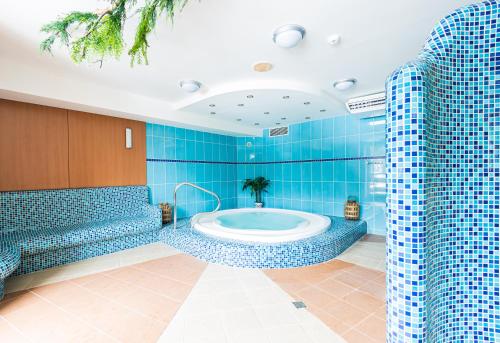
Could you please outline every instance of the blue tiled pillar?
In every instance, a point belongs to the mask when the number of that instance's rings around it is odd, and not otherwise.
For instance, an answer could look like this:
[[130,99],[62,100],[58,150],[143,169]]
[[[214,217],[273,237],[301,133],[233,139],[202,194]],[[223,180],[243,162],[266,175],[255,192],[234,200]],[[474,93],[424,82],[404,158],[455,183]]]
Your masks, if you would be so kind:
[[400,68],[389,79],[386,86],[389,99],[387,106],[387,144],[386,153],[388,194],[387,195],[387,219],[388,223],[387,240],[387,332],[388,342],[425,342],[426,302],[426,257],[425,246],[426,242],[425,203],[425,136],[425,109],[424,98],[425,86],[421,70],[415,65],[410,64]]

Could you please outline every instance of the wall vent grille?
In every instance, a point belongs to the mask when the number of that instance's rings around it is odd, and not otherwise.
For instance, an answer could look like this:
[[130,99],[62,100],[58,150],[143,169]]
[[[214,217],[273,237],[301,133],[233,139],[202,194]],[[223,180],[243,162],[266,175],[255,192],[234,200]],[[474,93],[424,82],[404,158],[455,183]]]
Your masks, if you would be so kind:
[[356,113],[371,112],[385,109],[386,97],[385,92],[380,92],[382,93],[378,93],[360,97],[350,99],[346,102],[346,106],[350,113],[354,114]]
[[285,126],[285,127],[274,128],[269,130],[269,136],[271,137],[288,135],[289,128],[287,127],[289,126]]

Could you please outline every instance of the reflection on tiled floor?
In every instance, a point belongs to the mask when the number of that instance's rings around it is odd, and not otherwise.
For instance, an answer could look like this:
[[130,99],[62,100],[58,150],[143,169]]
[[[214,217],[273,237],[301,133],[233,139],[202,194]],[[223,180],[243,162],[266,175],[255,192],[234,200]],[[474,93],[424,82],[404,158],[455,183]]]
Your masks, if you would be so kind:
[[100,256],[85,260],[29,274],[8,278],[6,284],[6,292],[12,292],[71,279],[78,277],[134,264],[150,260],[173,255],[180,252],[162,243],[154,243],[129,249],[106,255]]
[[0,304],[0,342],[155,342],[167,326],[205,268],[207,264],[190,256],[180,254],[113,270],[9,294]]
[[[31,289],[7,294],[0,304],[0,342],[155,342],[182,343],[284,342],[289,343],[383,342],[385,331],[385,312],[384,308],[385,274],[377,269],[385,255],[383,239],[373,236],[366,236],[337,259],[318,265],[292,269],[272,270],[240,269],[204,263],[159,243],[9,280],[10,291],[31,287]],[[298,310],[291,303],[295,300],[302,300],[308,308]]]

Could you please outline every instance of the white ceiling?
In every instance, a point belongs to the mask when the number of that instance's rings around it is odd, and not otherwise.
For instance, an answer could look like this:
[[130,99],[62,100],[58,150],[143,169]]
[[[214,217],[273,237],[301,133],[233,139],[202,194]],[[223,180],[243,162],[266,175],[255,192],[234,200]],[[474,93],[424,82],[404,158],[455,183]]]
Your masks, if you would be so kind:
[[[0,15],[0,96],[9,98],[177,125],[240,134],[258,134],[262,128],[304,120],[305,116],[316,118],[347,113],[343,103],[351,97],[382,91],[386,77],[394,69],[417,55],[434,25],[444,16],[456,8],[477,1],[463,0],[394,0],[372,1],[313,0],[309,1],[287,0],[191,0],[172,25],[166,21],[159,26],[150,41],[149,65],[130,67],[126,53],[119,61],[107,59],[101,69],[97,64],[72,65],[64,49],[56,49],[54,56],[39,54],[38,45],[44,36],[39,31],[40,27],[60,14],[73,10],[92,10],[106,7],[107,1],[86,0],[4,1]],[[296,48],[284,49],[273,44],[272,35],[275,28],[288,23],[301,24],[306,30],[305,39]],[[195,79],[203,84],[202,90],[193,94],[185,93],[177,86],[181,79]],[[332,84],[335,80],[355,77],[359,81],[353,89],[342,92],[333,89]],[[252,63],[265,60],[275,65],[269,73],[258,73],[252,70]],[[341,43],[335,47],[325,41],[330,34],[341,34]],[[124,32],[130,38],[136,18],[132,18]],[[290,95],[290,101],[284,102],[281,95]],[[216,104],[217,110],[211,112],[210,103]],[[310,101],[312,105],[304,106],[304,101]],[[255,95],[253,99],[245,98],[249,94]]]

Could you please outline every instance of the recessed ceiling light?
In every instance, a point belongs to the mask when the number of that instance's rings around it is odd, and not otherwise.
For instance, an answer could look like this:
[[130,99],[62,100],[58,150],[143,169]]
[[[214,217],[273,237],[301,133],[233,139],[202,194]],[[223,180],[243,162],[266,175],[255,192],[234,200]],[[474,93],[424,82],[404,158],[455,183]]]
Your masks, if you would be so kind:
[[257,123],[257,122],[253,124],[256,126],[260,125],[260,123]]
[[270,114],[270,112],[264,112],[265,116],[266,115]]
[[271,63],[267,62],[258,62],[253,65],[253,70],[257,72],[266,72],[270,71],[273,67],[273,66]]
[[326,112],[326,109],[321,109],[320,112]]
[[305,104],[303,105],[309,105],[311,103],[308,101],[303,103]]
[[294,24],[289,24],[280,27],[274,31],[273,36],[273,41],[279,46],[283,48],[290,48],[294,47],[304,38],[306,30],[302,26]]
[[237,119],[235,120],[239,122],[243,120],[241,118],[237,118]]
[[201,83],[195,80],[182,80],[184,81],[180,81],[179,86],[185,91],[190,93],[198,91],[201,87]]
[[356,84],[357,80],[353,78],[349,79],[341,80],[334,82],[333,87],[338,90],[343,91],[351,88]]
[[280,125],[282,124],[278,122],[276,123],[274,124],[276,125]]
[[210,107],[215,107],[217,105],[213,104],[209,104]]
[[305,118],[306,120],[310,120],[312,118],[310,116],[306,116]]
[[289,99],[291,97],[287,95],[286,95],[281,98],[285,99]]
[[282,117],[281,120],[286,120],[287,118],[286,117]]
[[246,97],[250,99],[254,98],[254,96],[252,95],[247,95]]
[[211,115],[215,115],[217,113],[215,112],[210,112]]
[[243,107],[245,105],[241,103],[236,105],[239,107]]

